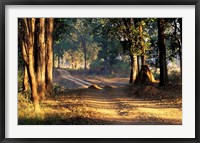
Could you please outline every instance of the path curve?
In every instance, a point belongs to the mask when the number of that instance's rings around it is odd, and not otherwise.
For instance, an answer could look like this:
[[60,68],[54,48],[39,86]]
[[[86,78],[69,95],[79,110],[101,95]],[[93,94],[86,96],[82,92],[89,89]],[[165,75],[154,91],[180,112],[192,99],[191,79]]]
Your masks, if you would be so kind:
[[92,83],[85,81],[81,79],[76,78],[71,75],[70,72],[62,69],[56,69],[56,74],[54,79],[54,83],[58,83],[57,84],[62,86],[66,88],[73,89],[87,88],[92,85]]

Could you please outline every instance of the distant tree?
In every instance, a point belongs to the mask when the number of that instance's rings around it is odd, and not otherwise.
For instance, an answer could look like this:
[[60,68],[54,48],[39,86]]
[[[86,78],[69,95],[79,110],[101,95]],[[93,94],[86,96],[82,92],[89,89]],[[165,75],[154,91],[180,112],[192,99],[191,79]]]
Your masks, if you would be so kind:
[[134,82],[135,81],[138,74],[138,62],[137,58],[138,58],[137,50],[138,50],[136,46],[137,39],[134,38],[134,30],[135,26],[134,23],[134,19],[132,18],[123,18],[122,21],[122,34],[121,32],[122,38],[123,40],[121,42],[124,48],[124,52],[128,52],[128,53],[130,57],[130,68],[131,66],[130,74],[130,78],[129,82],[130,84]]
[[101,61],[102,58],[104,65],[103,69],[104,74],[111,74],[112,63],[113,65],[114,63],[114,61],[119,54],[119,47],[121,47],[120,43],[116,35],[117,33],[116,29],[116,25],[115,25],[118,19],[109,18],[94,18],[92,22],[92,25],[94,41],[98,43],[99,46],[101,46],[101,51],[100,49],[98,57]]

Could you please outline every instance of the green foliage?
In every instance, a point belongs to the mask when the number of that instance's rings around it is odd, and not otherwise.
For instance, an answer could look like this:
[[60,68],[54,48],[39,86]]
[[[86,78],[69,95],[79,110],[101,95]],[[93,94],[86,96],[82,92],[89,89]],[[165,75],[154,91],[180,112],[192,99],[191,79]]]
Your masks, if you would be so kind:
[[25,91],[21,92],[18,92],[18,101],[21,102],[29,104],[32,104],[31,97],[31,90],[26,90],[28,91],[23,92]]
[[23,72],[20,68],[18,71],[18,92],[21,92],[23,89]]
[[113,70],[115,74],[116,72],[116,74],[121,76],[124,77],[129,77],[129,72],[130,66],[128,62],[121,60],[119,60],[116,62],[117,63],[112,66],[112,72]]
[[[93,69],[99,67],[99,69],[104,68],[103,67],[111,71],[113,66],[115,66],[119,61],[117,60],[120,55],[128,55],[132,54],[136,55],[141,56],[145,55],[147,59],[147,64],[150,64],[152,66],[159,66],[158,39],[158,35],[157,18],[70,18],[64,19],[56,19],[56,23],[54,34],[55,39],[54,46],[54,54],[65,58],[64,61],[67,60],[71,65],[77,63],[84,65],[84,60],[87,59],[87,65],[92,65],[89,67]],[[179,47],[181,34],[181,22],[180,18],[165,18],[165,44],[167,48],[167,60],[172,61],[177,58],[180,51]],[[122,38],[126,43],[126,45],[123,45]]]
[[71,64],[82,63],[82,66],[85,58],[87,61],[87,63],[89,63],[97,58],[97,55],[100,48],[94,40],[93,37],[91,30],[91,24],[90,26],[91,20],[92,19],[82,18],[77,18],[73,19],[66,19],[61,21],[65,21],[63,24],[63,26],[67,28],[64,29],[66,30],[62,36],[59,40],[55,41],[54,46],[54,53],[55,55],[60,57],[63,58],[65,54],[65,59]]
[[90,69],[93,70],[99,70],[104,66],[104,62],[105,61],[101,60],[97,59],[99,60],[94,60],[90,65]]

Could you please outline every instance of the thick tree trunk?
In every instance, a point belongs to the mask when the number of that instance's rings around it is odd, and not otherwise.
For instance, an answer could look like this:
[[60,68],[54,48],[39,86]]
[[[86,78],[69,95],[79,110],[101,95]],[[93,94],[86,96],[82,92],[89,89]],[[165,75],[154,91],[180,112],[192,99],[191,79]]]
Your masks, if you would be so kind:
[[39,58],[37,62],[37,73],[38,89],[38,94],[41,100],[42,99],[45,97],[46,87],[46,79],[45,81],[46,77],[45,73],[46,71],[46,62],[45,58],[46,54],[45,43],[45,18],[40,18],[39,21],[39,28],[38,32],[39,36],[38,43],[38,49],[37,54]]
[[[37,88],[38,87],[37,84],[36,76],[34,67],[34,40],[35,24],[35,18],[31,18],[27,19],[25,18],[23,19],[24,33],[25,33],[24,35],[25,41],[27,45],[27,50],[28,56],[27,54],[28,60],[28,73],[30,78],[31,92],[31,98],[34,104],[35,112],[39,112],[40,108],[39,107],[39,102]],[[24,59],[25,61],[27,60],[25,59]]]
[[33,51],[30,47],[29,54],[29,71],[30,75],[31,87],[31,93],[32,99],[34,103],[34,107],[36,112],[40,111],[39,110],[39,101],[37,87],[38,87],[36,77],[34,70],[34,58],[32,52],[33,54]]
[[[39,106],[39,98],[43,98],[45,94],[46,90],[46,78],[47,80],[48,78],[47,83],[52,83],[52,65],[53,57],[52,59],[53,54],[52,47],[52,27],[53,27],[51,22],[47,22],[47,33],[46,37],[45,36],[45,18],[43,18],[37,19],[37,23],[35,18],[23,18],[25,19],[20,19],[21,25],[21,29],[20,33],[25,33],[23,34],[19,34],[21,35],[20,39],[22,46],[23,44],[22,49],[23,58],[25,62],[25,71],[27,70],[28,75],[31,89],[31,98],[33,102],[35,109],[36,112],[40,111]],[[45,46],[45,42],[47,42],[47,47]],[[49,66],[45,67],[47,62]],[[46,72],[46,68],[47,70],[49,72]],[[46,56],[47,54],[47,58],[46,60]],[[45,53],[48,52],[48,54]],[[47,39],[46,41],[45,38]]]
[[159,53],[160,51],[159,57],[160,61],[159,59],[160,63],[160,86],[164,86],[168,81],[167,67],[166,60],[166,52],[164,32],[164,21],[165,23],[164,19],[162,19],[158,18],[158,31],[159,47]]
[[47,33],[46,46],[47,51],[46,64],[46,92],[48,96],[52,96],[53,92],[52,76],[53,72],[53,44],[52,46],[53,42],[53,38],[52,34],[53,30],[53,18],[48,18],[47,20],[46,35]]

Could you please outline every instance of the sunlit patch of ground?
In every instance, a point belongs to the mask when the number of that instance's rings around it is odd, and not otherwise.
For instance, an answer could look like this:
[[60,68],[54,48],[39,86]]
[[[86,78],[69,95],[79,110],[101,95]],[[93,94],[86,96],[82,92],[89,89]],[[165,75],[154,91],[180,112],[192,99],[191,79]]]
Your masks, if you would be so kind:
[[115,88],[107,90],[105,89],[100,90],[90,89],[72,90],[66,91],[53,98],[45,100],[41,102],[41,111],[39,114],[35,115],[32,104],[25,100],[23,96],[19,94],[18,110],[19,124],[71,124],[81,124],[85,125],[86,124],[93,125],[97,124],[104,125],[112,125],[110,124],[119,125],[121,124],[126,125],[158,125],[162,124],[169,125],[178,125],[182,124],[182,101],[180,97],[168,99],[156,100],[145,100],[128,95],[127,88]]
[[[116,77],[108,78],[110,77],[101,76],[83,75],[79,73],[72,76],[68,71],[61,70],[57,71],[57,75],[54,79],[54,82],[63,87],[61,90],[55,90],[55,94],[53,98],[43,100],[40,104],[41,112],[35,115],[32,103],[21,93],[19,93],[18,104],[18,124],[23,125],[37,124],[44,125],[162,125],[160,124],[169,125],[182,125],[182,89],[181,85],[168,85],[159,88],[157,84],[149,86],[142,86],[128,85],[128,78]],[[89,88],[91,84],[97,84],[99,88]],[[79,88],[83,84],[87,87],[79,89]]]

